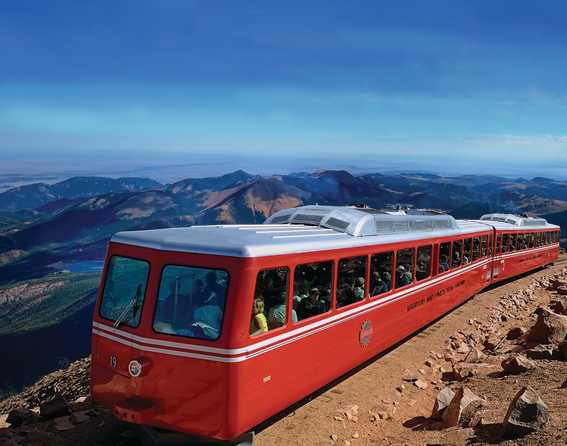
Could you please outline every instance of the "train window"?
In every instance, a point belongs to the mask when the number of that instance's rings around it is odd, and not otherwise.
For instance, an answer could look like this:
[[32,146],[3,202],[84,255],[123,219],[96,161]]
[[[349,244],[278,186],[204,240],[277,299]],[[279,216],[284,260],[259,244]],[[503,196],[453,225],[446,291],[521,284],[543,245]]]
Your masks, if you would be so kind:
[[486,257],[487,253],[487,236],[482,236],[481,239],[481,255],[482,257]]
[[[257,277],[251,316],[250,329],[250,335],[258,335],[273,329],[285,326],[287,322],[288,308],[288,282],[289,270],[286,266],[261,270],[258,274]],[[292,309],[292,320],[297,323],[297,316],[295,310]]]
[[492,234],[488,236],[487,254],[490,258],[492,255],[493,239],[493,235]]
[[410,284],[413,282],[413,268],[415,253],[415,249],[411,248],[412,249],[405,249],[397,251],[396,260],[396,289]]
[[393,256],[393,252],[387,252],[385,253],[376,254],[371,257],[371,272],[370,295],[374,297],[392,290],[392,276]]
[[359,257],[353,257],[339,260],[338,275],[338,282],[336,296],[336,306],[338,308],[363,300],[365,295],[367,256],[361,256]]
[[419,247],[417,251],[416,272],[416,280],[419,281],[423,280],[431,276],[432,252],[432,246],[431,245]]
[[194,338],[214,340],[220,337],[229,277],[227,271],[207,268],[169,265],[163,268],[153,325],[153,329],[157,332]]
[[109,263],[100,311],[101,316],[107,319],[114,321],[118,325],[121,323],[136,328],[139,324],[142,306],[149,273],[149,263],[145,261],[136,259],[117,256],[113,256]]
[[512,252],[517,251],[517,234],[511,234],[510,237],[510,244],[509,251]]
[[526,249],[527,245],[526,240],[526,234],[521,233],[523,234],[518,234],[517,239],[517,248],[518,250],[522,250]]
[[473,238],[473,261],[479,259],[481,255],[481,251],[480,240],[478,237],[474,237],[476,238]]
[[534,233],[530,233],[529,236],[529,248],[534,248],[535,244],[535,238]]
[[500,254],[502,246],[502,236],[500,235],[498,235],[496,239],[496,247],[495,245],[496,253],[494,254],[498,255]]
[[326,262],[312,263],[299,265],[295,268],[294,281],[294,305],[297,305],[297,314],[300,321],[329,311],[331,304],[332,276],[333,272],[333,261]]
[[507,253],[509,250],[509,242],[510,238],[509,234],[504,234],[503,236],[502,249],[502,253]]
[[463,241],[462,240],[458,240],[453,242],[452,251],[452,266],[453,268],[457,268],[461,266],[462,260]]
[[472,240],[473,239],[469,238],[464,240],[464,244],[463,265],[470,263],[472,258],[471,255],[471,248]]
[[442,273],[447,271],[451,268],[449,262],[451,251],[451,242],[446,242],[439,245],[439,256],[438,273]]

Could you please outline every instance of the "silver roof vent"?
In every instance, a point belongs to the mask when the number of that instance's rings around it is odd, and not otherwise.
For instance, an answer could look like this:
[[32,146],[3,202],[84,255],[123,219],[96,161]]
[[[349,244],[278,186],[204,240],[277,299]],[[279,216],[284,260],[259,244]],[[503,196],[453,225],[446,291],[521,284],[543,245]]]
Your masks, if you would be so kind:
[[488,221],[493,221],[506,223],[517,226],[529,227],[532,226],[545,226],[548,224],[547,220],[543,218],[527,217],[522,217],[517,215],[511,214],[503,214],[495,213],[493,214],[486,214],[481,217],[481,220]]
[[279,211],[266,220],[264,224],[298,224],[318,226],[327,228],[359,237],[363,236],[392,234],[414,232],[450,230],[457,229],[457,223],[451,215],[393,215],[363,208],[332,206],[315,206],[305,206]]

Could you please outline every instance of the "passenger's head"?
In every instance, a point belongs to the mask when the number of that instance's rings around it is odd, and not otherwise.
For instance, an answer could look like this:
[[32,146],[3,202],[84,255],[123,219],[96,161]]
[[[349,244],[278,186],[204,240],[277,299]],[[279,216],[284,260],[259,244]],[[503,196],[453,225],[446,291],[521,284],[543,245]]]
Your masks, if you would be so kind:
[[397,270],[398,273],[404,273],[406,270],[404,266],[403,265],[399,265],[396,270]]
[[320,294],[320,292],[318,288],[314,287],[310,289],[309,294],[309,298],[313,300],[315,300],[319,298]]
[[205,279],[208,287],[211,287],[216,285],[216,273],[212,271],[209,271],[206,275]]
[[391,281],[392,276],[391,275],[389,272],[384,272],[383,275],[383,279],[388,282]]
[[254,301],[254,314],[259,314],[264,312],[264,302],[262,299],[258,298],[257,297]]
[[363,277],[358,277],[356,282],[357,286],[362,287],[364,287],[365,281]]
[[280,293],[277,293],[275,298],[276,302],[276,303],[281,304],[286,303],[287,299],[287,292],[284,291]]

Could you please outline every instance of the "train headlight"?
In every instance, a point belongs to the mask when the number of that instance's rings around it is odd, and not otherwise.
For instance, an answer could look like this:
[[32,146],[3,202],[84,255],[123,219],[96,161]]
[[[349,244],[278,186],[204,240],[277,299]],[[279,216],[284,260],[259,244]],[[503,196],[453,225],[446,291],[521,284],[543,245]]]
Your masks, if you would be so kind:
[[128,366],[128,370],[131,376],[134,377],[138,377],[141,375],[143,368],[142,364],[137,360],[131,360]]

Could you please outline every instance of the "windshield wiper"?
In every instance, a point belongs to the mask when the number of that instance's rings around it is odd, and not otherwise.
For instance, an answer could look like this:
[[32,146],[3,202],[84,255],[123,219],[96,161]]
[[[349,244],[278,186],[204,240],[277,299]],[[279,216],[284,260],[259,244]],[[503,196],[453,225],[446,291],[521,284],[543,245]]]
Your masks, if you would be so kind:
[[135,294],[124,309],[119,316],[115,321],[112,328],[118,328],[124,321],[130,309],[134,309],[133,310],[132,318],[135,316],[138,309],[138,301],[141,294],[141,284],[139,284]]

